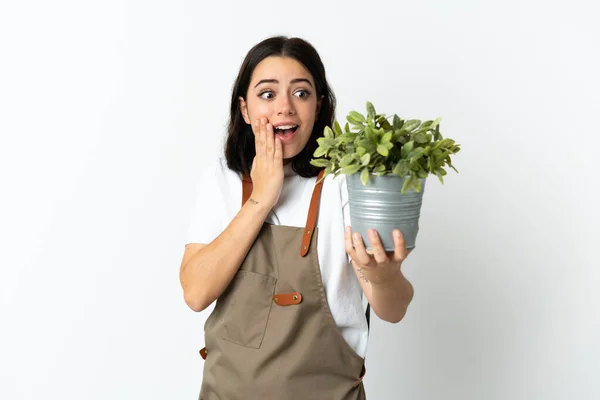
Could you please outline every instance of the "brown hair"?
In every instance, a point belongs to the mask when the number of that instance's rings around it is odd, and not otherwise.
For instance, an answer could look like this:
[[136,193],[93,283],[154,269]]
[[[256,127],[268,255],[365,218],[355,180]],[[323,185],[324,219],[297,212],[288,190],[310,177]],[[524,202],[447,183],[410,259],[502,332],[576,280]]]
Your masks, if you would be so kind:
[[295,37],[275,36],[266,39],[252,47],[244,59],[233,87],[231,98],[230,116],[228,126],[228,133],[225,145],[225,157],[227,161],[228,168],[243,174],[249,174],[255,154],[254,136],[250,125],[245,122],[240,109],[239,98],[247,99],[247,92],[254,69],[264,59],[270,56],[290,57],[301,63],[311,74],[314,80],[317,98],[323,98],[320,111],[314,125],[312,133],[305,147],[292,161],[292,169],[302,177],[315,177],[321,169],[310,164],[314,151],[318,148],[317,138],[321,137],[326,126],[332,126],[335,116],[336,99],[326,79],[325,69],[321,59],[315,48],[308,41]]

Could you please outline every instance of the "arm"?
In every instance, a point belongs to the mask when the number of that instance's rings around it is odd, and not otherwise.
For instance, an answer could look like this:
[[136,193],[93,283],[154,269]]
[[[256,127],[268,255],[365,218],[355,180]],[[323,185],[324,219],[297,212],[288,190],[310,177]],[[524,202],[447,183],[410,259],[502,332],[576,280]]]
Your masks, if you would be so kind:
[[180,271],[180,280],[184,293],[185,302],[193,311],[202,311],[221,295],[233,278],[246,255],[256,238],[270,210],[267,206],[250,198],[223,232],[213,241],[209,245],[199,244],[188,244],[185,249]]
[[272,125],[265,119],[254,124],[256,156],[253,161],[251,176],[253,183],[253,192],[249,199],[223,232],[207,245],[201,244],[187,244],[180,268],[180,282],[183,289],[185,302],[193,311],[202,311],[220,296],[234,277],[255,240],[269,212],[278,201],[283,183],[283,163],[281,142],[275,138]]

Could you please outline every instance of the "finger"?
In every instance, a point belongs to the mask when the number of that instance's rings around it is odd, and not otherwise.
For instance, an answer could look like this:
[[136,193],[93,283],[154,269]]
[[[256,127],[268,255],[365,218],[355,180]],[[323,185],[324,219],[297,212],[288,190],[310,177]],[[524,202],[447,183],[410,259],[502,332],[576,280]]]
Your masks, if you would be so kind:
[[370,266],[371,257],[369,255],[366,251],[364,243],[361,234],[357,232],[352,235],[352,237],[355,250],[355,257],[353,259],[363,266]]
[[264,118],[262,118],[259,123],[259,128],[257,132],[256,139],[256,154],[262,157],[264,157],[265,153],[265,127]]
[[378,232],[374,229],[369,229],[369,238],[372,245],[374,257],[378,264],[382,264],[389,261],[386,252],[378,234]]
[[275,143],[274,160],[277,166],[281,166],[283,163],[283,155],[282,144],[279,138],[275,137]]
[[405,241],[404,237],[402,233],[398,228],[393,231],[394,243],[394,260],[399,261],[403,261],[408,256],[408,252],[405,245]]
[[268,123],[266,125],[266,152],[270,159],[274,156],[275,145],[274,140],[274,135],[273,128],[272,124]]
[[347,226],[345,232],[345,249],[350,258],[354,259],[356,255],[355,256],[355,251],[353,246],[352,235],[352,230],[350,226]]

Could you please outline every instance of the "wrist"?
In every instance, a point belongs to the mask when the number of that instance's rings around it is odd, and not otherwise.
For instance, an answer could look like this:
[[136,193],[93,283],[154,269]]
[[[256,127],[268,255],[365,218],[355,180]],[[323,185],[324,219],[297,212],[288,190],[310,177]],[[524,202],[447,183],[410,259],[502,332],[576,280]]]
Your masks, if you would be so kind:
[[253,210],[262,214],[268,215],[272,208],[272,206],[268,205],[270,204],[257,196],[251,195],[247,201],[247,205]]
[[[370,282],[372,286],[378,289],[384,289],[387,287],[395,287],[399,281],[406,279],[402,273],[400,267],[396,267],[398,268],[393,268],[388,271],[384,273],[372,273],[373,276],[369,276],[371,271],[366,271],[365,275]],[[364,268],[362,271],[365,272]]]

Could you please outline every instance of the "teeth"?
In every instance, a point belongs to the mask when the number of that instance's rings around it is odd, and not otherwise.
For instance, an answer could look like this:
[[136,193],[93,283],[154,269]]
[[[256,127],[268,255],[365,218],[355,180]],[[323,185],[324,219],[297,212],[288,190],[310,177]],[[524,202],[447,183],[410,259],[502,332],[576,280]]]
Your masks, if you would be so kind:
[[297,127],[297,125],[284,125],[276,127],[276,129],[284,130],[288,129],[292,129]]

